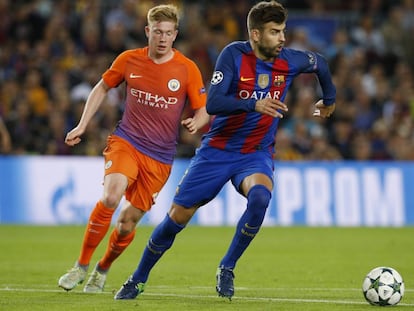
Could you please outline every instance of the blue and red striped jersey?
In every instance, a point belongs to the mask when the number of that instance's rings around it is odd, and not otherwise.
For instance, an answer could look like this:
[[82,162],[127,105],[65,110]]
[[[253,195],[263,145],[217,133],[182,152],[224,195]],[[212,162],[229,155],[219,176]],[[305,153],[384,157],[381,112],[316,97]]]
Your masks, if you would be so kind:
[[332,82],[330,72],[326,60],[319,54],[309,51],[301,51],[287,48],[283,48],[278,57],[272,62],[264,62],[256,57],[249,42],[233,42],[225,47],[218,58],[216,64],[207,98],[207,111],[214,116],[209,132],[203,136],[202,146],[209,146],[234,152],[247,153],[255,152],[259,150],[274,152],[274,147],[279,118],[275,118],[255,112],[255,104],[257,100],[269,97],[284,101],[288,90],[294,78],[301,73],[316,73],[323,93],[324,104],[329,105],[335,103],[336,89]]

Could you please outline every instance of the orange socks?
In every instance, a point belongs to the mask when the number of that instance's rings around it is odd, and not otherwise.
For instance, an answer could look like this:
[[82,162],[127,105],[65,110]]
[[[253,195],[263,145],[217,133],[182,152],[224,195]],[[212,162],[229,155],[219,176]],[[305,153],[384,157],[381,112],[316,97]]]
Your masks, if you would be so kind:
[[115,210],[111,208],[107,208],[100,200],[96,205],[91,214],[85,231],[83,242],[80,255],[78,260],[78,264],[84,266],[88,266],[91,258],[95,250],[106,234],[111,224],[112,217]]
[[100,260],[98,265],[101,270],[108,270],[117,257],[118,258],[127,247],[133,240],[135,235],[136,229],[124,236],[121,236],[118,231],[114,229],[111,234],[109,243],[104,257]]

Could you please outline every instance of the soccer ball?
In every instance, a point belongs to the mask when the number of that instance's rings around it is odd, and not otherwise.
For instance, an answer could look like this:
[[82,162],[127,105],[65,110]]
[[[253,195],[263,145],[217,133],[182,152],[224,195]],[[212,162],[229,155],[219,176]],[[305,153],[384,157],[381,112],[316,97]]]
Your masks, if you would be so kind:
[[405,288],[403,280],[400,274],[394,269],[390,267],[376,267],[369,272],[366,276],[363,282],[362,287],[363,294],[365,298],[371,305],[382,306],[389,306],[398,304],[403,297]]

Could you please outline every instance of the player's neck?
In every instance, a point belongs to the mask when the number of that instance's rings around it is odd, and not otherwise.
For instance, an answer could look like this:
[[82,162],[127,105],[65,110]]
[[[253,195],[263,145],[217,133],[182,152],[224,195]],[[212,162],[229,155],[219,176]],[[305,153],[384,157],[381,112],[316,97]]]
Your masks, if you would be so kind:
[[267,63],[271,63],[275,61],[275,57],[267,57],[264,55],[259,52],[261,51],[255,50],[254,49],[254,53],[258,59],[262,60],[262,61]]
[[157,64],[161,64],[167,62],[172,59],[174,55],[174,51],[172,50],[171,50],[165,54],[151,53],[151,51],[148,51],[148,56],[153,62]]

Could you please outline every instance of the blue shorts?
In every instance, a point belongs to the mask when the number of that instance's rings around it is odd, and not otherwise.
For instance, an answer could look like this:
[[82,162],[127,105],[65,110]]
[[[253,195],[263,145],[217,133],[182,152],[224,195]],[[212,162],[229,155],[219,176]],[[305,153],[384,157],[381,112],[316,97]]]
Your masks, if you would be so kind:
[[274,163],[270,153],[264,152],[258,152],[245,154],[230,152],[214,148],[203,148],[197,150],[196,154],[192,159],[177,188],[176,194],[173,200],[175,204],[181,205],[186,208],[203,206],[216,197],[225,184],[230,180],[237,191],[240,193],[240,185],[245,178],[255,173],[263,173],[273,180]]

